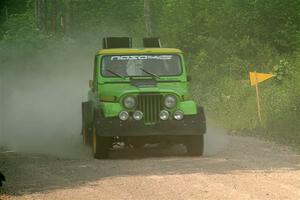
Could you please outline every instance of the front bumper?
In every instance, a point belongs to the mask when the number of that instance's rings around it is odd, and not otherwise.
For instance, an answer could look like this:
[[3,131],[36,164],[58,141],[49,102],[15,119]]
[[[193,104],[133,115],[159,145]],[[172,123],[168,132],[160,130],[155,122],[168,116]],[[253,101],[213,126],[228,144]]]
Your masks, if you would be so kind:
[[131,119],[124,121],[118,120],[120,119],[116,117],[110,118],[105,118],[100,115],[97,118],[96,122],[98,130],[98,135],[103,136],[147,136],[164,135],[169,136],[176,135],[180,136],[181,135],[200,135],[206,133],[206,122],[204,113],[203,108],[198,108],[198,115],[188,115],[184,116],[183,120],[174,120],[176,119],[171,120],[161,121],[156,124],[150,125],[145,125],[143,121],[144,120],[138,121]]

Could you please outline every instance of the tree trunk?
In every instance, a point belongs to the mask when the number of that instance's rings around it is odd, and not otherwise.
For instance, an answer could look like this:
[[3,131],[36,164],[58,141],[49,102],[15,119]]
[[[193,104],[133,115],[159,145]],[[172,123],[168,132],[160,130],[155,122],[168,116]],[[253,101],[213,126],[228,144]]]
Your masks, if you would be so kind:
[[39,28],[39,0],[35,0],[34,3],[34,14],[36,26],[37,27]]
[[4,8],[5,12],[5,21],[8,21],[8,15],[9,17],[8,8],[6,4]]
[[43,11],[44,17],[44,21],[43,22],[44,26],[44,30],[47,35],[48,31],[48,1],[46,0],[44,0],[44,11],[43,9],[44,13]]
[[51,25],[52,33],[55,34],[57,33],[57,2],[56,0],[52,0],[52,4],[51,9],[52,13],[51,14],[52,17],[51,21]]
[[151,19],[151,0],[144,0],[144,24],[145,28],[146,36],[151,36],[152,34]]
[[44,7],[45,1],[43,0],[36,0],[36,19],[37,27],[42,31],[44,31],[44,19],[45,21],[44,17],[45,19],[44,11]]
[[191,9],[192,7],[191,12],[192,19],[195,19],[197,17],[199,10],[198,11],[198,6],[199,0],[191,0]]
[[63,31],[65,35],[67,35],[70,33],[71,25],[70,27],[71,23],[71,5],[72,1],[70,0],[65,0],[64,3],[64,13],[62,17]]

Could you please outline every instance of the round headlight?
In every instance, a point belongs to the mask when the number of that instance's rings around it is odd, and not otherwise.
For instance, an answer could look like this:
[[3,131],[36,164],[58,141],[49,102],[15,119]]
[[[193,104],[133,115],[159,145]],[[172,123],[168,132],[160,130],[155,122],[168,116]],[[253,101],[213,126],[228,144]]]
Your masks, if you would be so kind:
[[176,120],[182,120],[184,115],[184,113],[182,111],[178,110],[176,112],[175,110],[174,117]]
[[136,120],[141,120],[143,117],[143,113],[140,111],[135,111],[133,114],[133,118]]
[[126,111],[121,111],[119,114],[119,119],[123,121],[127,120],[129,117],[129,113]]
[[130,109],[134,108],[136,105],[136,99],[134,97],[130,96],[129,96],[125,98],[124,97],[123,103],[125,107],[125,108]]
[[176,105],[176,97],[173,95],[167,95],[164,100],[164,103],[166,107],[170,109],[175,107]]
[[169,119],[169,112],[165,110],[162,110],[160,113],[160,118],[161,120],[165,120]]

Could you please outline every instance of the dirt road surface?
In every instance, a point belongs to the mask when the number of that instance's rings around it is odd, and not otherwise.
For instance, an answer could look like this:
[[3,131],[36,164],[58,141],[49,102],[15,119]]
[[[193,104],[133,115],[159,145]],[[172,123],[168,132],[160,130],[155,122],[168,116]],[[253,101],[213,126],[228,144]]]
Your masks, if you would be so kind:
[[279,199],[300,200],[300,156],[284,147],[249,137],[230,136],[220,129],[210,128],[206,138],[205,154],[202,158],[184,156],[185,148],[180,145],[166,148],[160,147],[148,147],[141,150],[127,149],[117,149],[111,152],[111,160],[96,160],[91,157],[90,150],[80,144],[81,140],[79,136],[69,140],[68,144],[75,142],[71,145],[58,144],[52,148],[60,149],[60,153],[49,155],[33,153],[21,153],[5,151],[0,152],[0,168],[6,175],[7,181],[0,191],[0,200],[21,199],[49,199],[53,200],[68,199],[107,199],[111,200],[118,199],[165,199],[169,200],[190,199],[252,199]]

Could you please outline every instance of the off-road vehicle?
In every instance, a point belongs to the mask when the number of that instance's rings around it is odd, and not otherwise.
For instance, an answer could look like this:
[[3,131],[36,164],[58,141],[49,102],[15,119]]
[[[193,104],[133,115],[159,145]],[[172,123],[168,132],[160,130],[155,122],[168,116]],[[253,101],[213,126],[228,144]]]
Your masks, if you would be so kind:
[[203,154],[204,134],[206,131],[206,122],[203,107],[199,106],[191,98],[189,91],[189,84],[190,78],[187,74],[187,68],[185,64],[182,51],[178,49],[161,47],[159,38],[143,38],[143,48],[132,48],[131,38],[119,37],[103,38],[103,48],[96,53],[94,63],[93,78],[90,82],[90,89],[88,93],[88,101],[82,103],[82,133],[84,143],[92,146],[94,157],[100,159],[107,158],[109,151],[115,143],[121,143],[133,147],[141,147],[145,144],[161,143],[182,144],[186,146],[188,155],[192,155],[199,156]]

